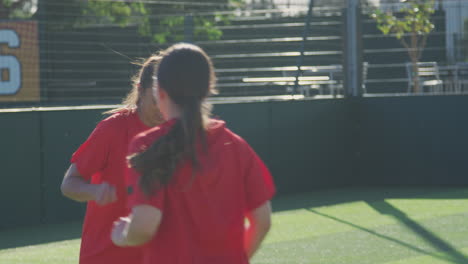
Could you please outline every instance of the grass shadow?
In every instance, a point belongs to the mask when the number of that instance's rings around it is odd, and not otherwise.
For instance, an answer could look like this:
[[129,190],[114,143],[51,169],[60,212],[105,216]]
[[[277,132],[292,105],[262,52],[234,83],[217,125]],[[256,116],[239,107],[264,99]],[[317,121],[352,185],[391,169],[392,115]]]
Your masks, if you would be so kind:
[[418,223],[410,218],[402,211],[385,201],[366,201],[368,205],[372,207],[375,210],[382,214],[390,215],[392,216],[430,244],[435,250],[443,251],[449,255],[454,263],[468,263],[468,258],[447,242],[442,239],[434,234]]
[[81,236],[81,232],[82,222],[71,222],[71,223],[44,225],[29,227],[24,227],[5,230],[0,230],[0,250],[4,249],[34,245],[54,242],[80,238]]
[[313,213],[321,216],[352,227],[378,237],[400,245],[410,249],[421,254],[432,256],[432,257],[457,264],[467,264],[466,258],[462,255],[464,257],[449,258],[442,256],[437,255],[433,253],[417,247],[399,239],[382,234],[379,233],[372,230],[352,223],[317,211],[313,209],[306,209]]
[[[403,221],[405,216],[394,209],[377,205],[375,204],[385,199],[394,198],[418,198],[447,199],[468,198],[468,188],[462,187],[442,187],[444,188],[409,187],[346,187],[289,195],[282,195],[274,198],[273,203],[273,211],[277,212],[291,210],[317,207],[356,201],[366,201],[377,210],[393,213],[395,217],[399,217]],[[81,222],[73,222],[69,223],[44,225],[29,227],[20,227],[12,229],[0,229],[0,250],[5,249],[47,243],[80,238],[81,236]],[[439,247],[445,251],[454,250],[450,246],[443,243],[435,238],[431,238],[430,234],[425,234],[424,230],[407,221],[408,225],[421,234],[434,241]],[[458,254],[458,259],[468,262],[461,254]],[[355,227],[372,233],[374,231],[359,227]],[[320,214],[311,209],[308,209],[312,212]],[[332,219],[334,217],[323,215]],[[350,225],[354,225],[352,223],[344,222]],[[339,219],[333,219],[339,221],[344,221]],[[426,251],[421,253],[428,254]]]
[[400,198],[398,199],[413,198],[438,199],[468,199],[468,188],[464,187],[427,187],[423,186],[413,187],[396,186],[390,187],[371,187],[348,187],[329,189],[324,189],[311,192],[295,194],[283,195],[274,198],[272,202],[274,212],[333,205],[336,204],[358,201],[381,201],[385,199]]

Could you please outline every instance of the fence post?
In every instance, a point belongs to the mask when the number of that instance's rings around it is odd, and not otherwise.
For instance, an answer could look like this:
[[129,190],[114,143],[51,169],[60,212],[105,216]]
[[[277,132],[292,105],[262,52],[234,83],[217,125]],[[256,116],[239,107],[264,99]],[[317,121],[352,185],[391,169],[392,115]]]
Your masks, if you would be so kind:
[[295,78],[295,83],[294,88],[292,92],[293,96],[297,91],[299,86],[299,78],[302,74],[302,70],[301,68],[303,63],[305,48],[305,42],[306,42],[310,27],[310,21],[312,16],[313,4],[313,0],[309,0],[309,4],[308,11],[306,19],[302,37],[303,39],[301,43],[300,51],[300,55],[298,59],[297,66],[297,70]]
[[194,35],[194,26],[193,15],[191,14],[189,14],[184,16],[184,41],[190,43],[194,42],[193,41]]
[[359,5],[359,0],[347,0],[347,7],[344,13],[344,22],[345,26],[344,39],[344,78],[345,96],[350,97],[357,97],[362,96],[362,48],[361,15],[361,11]]
[[38,8],[35,17],[37,21],[38,25],[39,47],[39,76],[40,102],[42,103],[48,100],[48,93],[47,89],[48,71],[47,73],[48,65],[47,59],[48,55],[48,42],[46,16],[47,11],[47,7],[46,0],[38,0],[37,4]]

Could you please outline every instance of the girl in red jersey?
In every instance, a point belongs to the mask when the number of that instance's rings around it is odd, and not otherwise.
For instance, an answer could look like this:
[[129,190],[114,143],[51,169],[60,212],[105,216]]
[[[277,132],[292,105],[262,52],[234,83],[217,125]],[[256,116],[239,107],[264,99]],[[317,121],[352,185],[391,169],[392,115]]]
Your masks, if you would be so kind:
[[117,217],[128,215],[129,211],[126,206],[126,185],[125,180],[126,158],[129,142],[137,134],[161,123],[162,119],[152,92],[154,71],[161,57],[152,56],[144,62],[139,73],[133,80],[135,86],[124,101],[124,107],[108,111],[112,115],[99,123],[89,137],[78,149],[71,158],[71,164],[64,177],[61,187],[62,193],[68,198],[81,202],[88,202],[83,228],[79,264],[132,263],[138,263],[141,258],[141,250],[136,248],[121,249],[115,246],[109,238],[113,223]]
[[[200,264],[246,264],[259,246],[269,229],[271,211],[269,202],[275,191],[274,185],[268,169],[248,144],[240,137],[227,129],[224,122],[208,118],[204,101],[208,95],[214,91],[215,76],[211,60],[199,47],[189,44],[177,44],[162,52],[162,58],[156,73],[154,92],[162,114],[167,121],[161,125],[141,133],[133,139],[129,147],[129,164],[128,177],[131,183],[129,201],[132,211],[129,216],[116,221],[112,234],[112,239],[115,244],[122,247],[144,245],[143,250],[143,263]],[[249,221],[249,227],[244,226],[246,217]]]

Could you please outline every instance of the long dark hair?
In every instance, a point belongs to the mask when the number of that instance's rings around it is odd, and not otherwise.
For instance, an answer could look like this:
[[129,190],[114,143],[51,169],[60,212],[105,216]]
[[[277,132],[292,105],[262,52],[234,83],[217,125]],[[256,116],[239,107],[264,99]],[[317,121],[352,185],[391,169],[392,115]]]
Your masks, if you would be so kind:
[[196,151],[196,142],[201,142],[202,146],[206,147],[205,128],[204,122],[209,111],[205,101],[206,97],[215,92],[215,83],[216,79],[212,62],[206,53],[196,45],[182,43],[171,46],[161,53],[162,58],[156,72],[156,76],[158,83],[158,88],[165,90],[173,102],[179,106],[182,112],[181,117],[176,122],[168,133],[157,140],[145,151],[129,156],[129,165],[141,174],[139,184],[146,195],[151,195],[157,187],[167,185],[170,181],[177,166],[182,160],[190,161],[194,169],[198,168],[199,163]]
[[140,90],[152,89],[154,83],[153,78],[154,74],[161,59],[160,55],[155,54],[144,60],[141,60],[144,62],[134,62],[134,64],[142,66],[139,71],[132,79],[132,89],[125,97],[122,102],[123,106],[104,112],[104,114],[111,114],[121,112],[129,111],[138,107],[141,95]]

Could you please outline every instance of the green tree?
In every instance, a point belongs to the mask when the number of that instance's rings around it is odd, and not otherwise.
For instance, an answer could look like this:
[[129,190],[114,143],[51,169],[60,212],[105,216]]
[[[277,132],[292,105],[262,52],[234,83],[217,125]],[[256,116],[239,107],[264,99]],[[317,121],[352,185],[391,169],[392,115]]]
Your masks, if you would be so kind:
[[221,15],[214,13],[217,11],[227,11],[242,5],[243,0],[227,0],[209,1],[207,0],[203,1],[189,0],[182,4],[178,4],[176,0],[173,4],[145,4],[148,16],[144,17],[140,24],[139,29],[140,33],[146,36],[150,36],[155,42],[159,43],[174,42],[181,41],[184,37],[184,31],[186,24],[192,25],[194,29],[193,34],[197,39],[204,39],[209,40],[218,39],[222,36],[222,32],[215,26],[220,23],[229,23],[229,15]]
[[35,10],[34,5],[34,3],[30,0],[0,0],[0,19],[21,18],[31,17],[33,10]]
[[[118,25],[122,27],[133,25],[137,25],[139,34],[150,37],[155,43],[162,43],[179,41],[184,39],[184,27],[186,16],[193,20],[194,34],[197,39],[219,39],[223,34],[216,26],[220,23],[229,23],[229,15],[218,15],[215,11],[226,11],[243,6],[244,0],[196,0],[172,1],[164,0],[142,1],[114,1],[92,0],[39,0],[38,7],[39,11],[35,13],[35,18],[46,22],[46,27],[50,30],[62,30],[80,27],[88,27],[94,25]],[[33,4],[33,0],[0,0],[0,19],[5,19],[31,16],[34,8],[30,8]]]
[[[55,25],[65,25],[75,27],[80,27],[95,24],[119,25],[123,27],[130,25],[137,25],[138,31],[141,35],[149,37],[154,42],[162,44],[169,42],[176,42],[184,39],[184,28],[187,18],[191,18],[193,28],[195,29],[193,33],[197,39],[218,39],[222,36],[222,32],[216,26],[219,21],[229,22],[226,15],[217,15],[215,11],[225,11],[240,6],[243,0],[184,0],[184,2],[161,0],[137,2],[139,1],[113,1],[91,0],[86,1],[80,0],[74,0],[79,7],[79,14],[74,15],[73,18],[66,16],[61,18],[66,23],[55,23]],[[47,2],[62,2],[62,0],[47,0]],[[74,10],[69,10],[73,15]]]
[[434,28],[431,18],[435,11],[433,7],[434,5],[434,0],[409,0],[404,8],[400,9],[396,14],[389,12],[384,12],[379,9],[375,9],[371,16],[376,20],[378,29],[385,35],[391,34],[395,34],[396,37],[402,44],[406,48],[412,64],[413,84],[413,92],[419,92],[419,78],[417,78],[419,70],[417,64],[420,59],[426,43],[428,35]]

